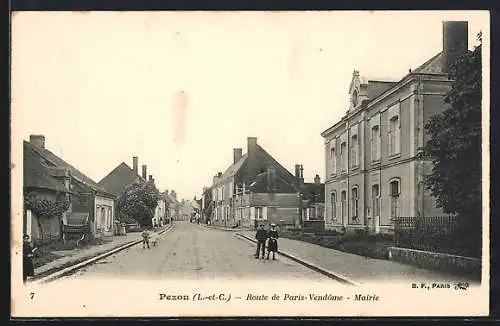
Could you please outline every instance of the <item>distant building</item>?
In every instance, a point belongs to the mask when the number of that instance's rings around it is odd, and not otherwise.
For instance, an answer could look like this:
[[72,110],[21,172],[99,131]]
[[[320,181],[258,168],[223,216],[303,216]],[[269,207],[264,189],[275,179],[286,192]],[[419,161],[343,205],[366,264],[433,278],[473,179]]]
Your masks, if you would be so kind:
[[[139,175],[138,170],[138,157],[134,156],[133,159],[133,166],[132,168],[123,162],[114,169],[99,182],[100,186],[116,196],[118,198],[127,187],[135,182],[145,182],[149,180],[154,183],[154,179],[152,175],[150,175],[148,180],[147,165],[142,165],[142,175]],[[165,216],[166,208],[165,198],[161,197],[155,210],[152,220],[153,225],[161,223]]]
[[373,232],[392,232],[395,218],[401,216],[430,216],[441,215],[442,211],[436,207],[434,199],[424,185],[424,177],[432,171],[432,162],[423,157],[423,148],[429,137],[424,128],[430,117],[443,111],[446,106],[444,97],[451,87],[453,81],[448,78],[449,69],[458,56],[468,51],[468,22],[443,22],[443,50],[396,82],[370,79],[361,76],[358,71],[354,71],[349,90],[351,100],[348,112],[341,120],[323,132],[325,148],[326,178],[326,227],[333,229],[367,229]]
[[233,162],[224,173],[220,172],[213,177],[213,182],[210,188],[212,193],[209,197],[205,194],[204,199],[211,198],[211,204],[204,203],[205,209],[210,211],[211,215],[209,218],[212,224],[229,226],[238,224],[242,226],[253,226],[260,223],[267,224],[272,222],[287,226],[300,226],[300,200],[299,193],[296,188],[297,179],[259,145],[256,137],[247,137],[247,152],[243,156],[241,147],[233,150]]

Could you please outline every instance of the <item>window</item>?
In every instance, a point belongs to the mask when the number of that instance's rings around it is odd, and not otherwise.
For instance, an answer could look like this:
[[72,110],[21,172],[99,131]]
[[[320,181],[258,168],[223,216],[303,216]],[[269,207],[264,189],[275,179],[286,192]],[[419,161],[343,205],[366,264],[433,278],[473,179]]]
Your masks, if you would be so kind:
[[379,140],[379,134],[380,136],[379,129],[380,131],[379,126],[375,126],[372,128],[371,135],[371,153],[372,161],[376,161],[380,160]]
[[347,167],[347,147],[345,142],[344,141],[341,145],[341,154],[340,152],[341,158],[341,167],[342,171],[346,171]]
[[223,195],[225,195],[224,191],[225,193],[225,186],[222,186],[221,191],[221,200],[223,201],[225,196]]
[[358,166],[358,139],[357,135],[353,135],[351,138],[351,166],[354,167]]
[[380,195],[379,184],[378,186],[377,184],[372,186],[372,216],[376,217],[380,216]]
[[353,221],[358,221],[359,216],[358,215],[359,210],[359,206],[358,187],[356,186],[352,188],[352,197],[351,195],[352,203],[352,217]]
[[336,166],[336,153],[335,148],[331,148],[330,152],[330,156],[332,169],[332,174],[335,174],[337,169]]
[[263,208],[261,207],[255,207],[255,218],[258,219],[263,219]]
[[342,219],[344,219],[346,215],[347,212],[346,209],[347,200],[346,191],[342,191],[341,194],[341,213]]
[[400,213],[400,204],[399,200],[400,196],[400,184],[399,180],[394,180],[390,182],[390,193],[391,213],[391,219],[398,217]]
[[389,124],[389,155],[391,156],[400,153],[400,128],[399,117],[395,116],[390,119]]
[[333,192],[331,194],[331,216],[333,221],[335,221],[337,217],[336,211],[336,207],[337,201],[336,194],[337,193]]

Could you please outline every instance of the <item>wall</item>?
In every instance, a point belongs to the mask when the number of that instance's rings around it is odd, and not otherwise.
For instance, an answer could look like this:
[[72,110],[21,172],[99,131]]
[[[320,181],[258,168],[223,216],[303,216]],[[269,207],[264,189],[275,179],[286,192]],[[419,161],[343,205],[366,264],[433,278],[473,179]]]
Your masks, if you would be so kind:
[[[25,211],[24,218],[24,223],[26,226],[28,215],[31,215],[31,239],[34,244],[47,243],[58,240],[61,235],[61,223],[60,219],[56,217],[48,218],[38,218],[34,213],[28,214]],[[54,201],[57,199],[57,195],[53,192],[42,189],[33,189],[32,191],[36,192],[38,198],[48,200]]]
[[[95,233],[101,232],[105,236],[110,236],[114,234],[114,229],[113,231],[114,223],[114,200],[109,198],[99,196],[95,196],[94,204],[95,216],[96,216],[94,226]],[[102,216],[102,210],[104,207],[104,216]],[[98,211],[101,210],[101,212]]]

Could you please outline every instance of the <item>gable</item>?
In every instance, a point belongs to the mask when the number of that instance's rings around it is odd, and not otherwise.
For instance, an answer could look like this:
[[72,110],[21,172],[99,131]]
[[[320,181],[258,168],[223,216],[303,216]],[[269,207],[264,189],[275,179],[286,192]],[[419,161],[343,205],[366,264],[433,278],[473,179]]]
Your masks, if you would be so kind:
[[127,164],[122,163],[118,166],[99,182],[99,186],[103,188],[107,191],[115,195],[115,196],[119,196],[123,192],[127,186],[131,184],[138,179],[142,180],[142,178],[137,175]]

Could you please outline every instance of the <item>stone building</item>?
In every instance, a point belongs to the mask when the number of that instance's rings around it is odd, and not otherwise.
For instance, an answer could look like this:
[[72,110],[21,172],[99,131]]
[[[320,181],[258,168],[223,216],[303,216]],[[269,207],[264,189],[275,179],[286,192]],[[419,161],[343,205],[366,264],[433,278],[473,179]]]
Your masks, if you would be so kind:
[[[441,215],[442,211],[436,207],[435,200],[424,187],[424,176],[432,171],[432,163],[422,156],[423,147],[429,136],[425,131],[424,126],[431,116],[441,112],[445,108],[444,97],[451,87],[453,82],[448,76],[449,69],[458,56],[468,51],[468,23],[455,22],[443,22],[443,50],[396,82],[364,78],[358,71],[354,71],[349,89],[349,93],[351,100],[349,109],[344,118],[320,134],[324,137],[326,172],[325,191],[326,217],[326,227],[332,229],[367,229],[373,232],[387,232],[393,230],[393,219],[398,216],[432,216]],[[405,55],[403,51],[397,55]]]
[[212,185],[204,191],[211,190],[210,196],[204,195],[205,200],[210,197],[212,204],[204,202],[205,209],[212,213],[208,218],[212,224],[229,226],[238,225],[249,227],[262,223],[267,224],[272,222],[287,226],[300,226],[300,197],[296,187],[297,181],[295,177],[260,146],[259,146],[255,137],[247,137],[247,151],[244,155],[241,148],[233,149],[233,162],[224,173],[220,172],[214,176]]

